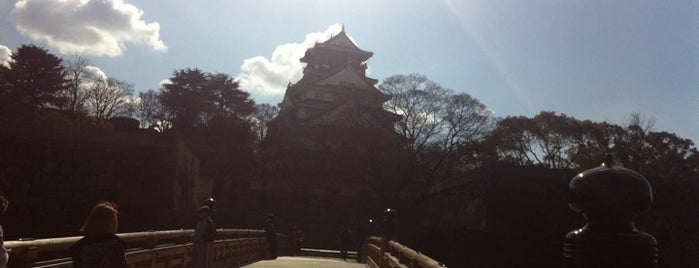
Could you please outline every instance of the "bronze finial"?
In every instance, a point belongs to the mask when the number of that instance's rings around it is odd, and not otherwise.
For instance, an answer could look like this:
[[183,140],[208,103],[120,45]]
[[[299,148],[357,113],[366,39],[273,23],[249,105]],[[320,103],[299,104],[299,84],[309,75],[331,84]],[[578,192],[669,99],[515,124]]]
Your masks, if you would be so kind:
[[604,163],[598,167],[584,171],[572,179],[569,185],[570,197],[569,207],[584,216],[586,223],[584,227],[570,232],[565,237],[563,248],[567,268],[617,267],[622,268],[657,268],[658,255],[657,242],[652,235],[638,230],[635,225],[635,219],[642,213],[650,209],[653,198],[651,185],[645,177],[635,171],[618,166],[613,168],[614,162],[611,154],[606,154]]
[[614,163],[614,160],[612,154],[608,153],[605,155],[605,159],[602,165],[609,168],[613,167]]

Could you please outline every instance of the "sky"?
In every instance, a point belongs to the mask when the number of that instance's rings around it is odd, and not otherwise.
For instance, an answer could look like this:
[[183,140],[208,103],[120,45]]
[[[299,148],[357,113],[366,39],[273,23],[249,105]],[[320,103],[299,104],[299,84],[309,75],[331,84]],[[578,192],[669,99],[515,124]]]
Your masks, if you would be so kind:
[[34,43],[65,59],[75,55],[89,59],[95,69],[107,76],[133,83],[138,91],[156,89],[178,69],[196,68],[213,73],[225,73],[235,77],[257,103],[279,104],[288,83],[301,79],[302,64],[298,61],[306,49],[337,34],[343,28],[360,48],[375,53],[369,61],[368,76],[381,80],[395,74],[421,73],[444,87],[474,96],[500,117],[521,115],[531,117],[542,111],[553,111],[584,120],[622,124],[633,112],[655,121],[655,130],[673,133],[699,142],[699,1],[609,0],[319,0],[194,1],[170,0],[2,0],[0,4],[0,63],[21,45]]

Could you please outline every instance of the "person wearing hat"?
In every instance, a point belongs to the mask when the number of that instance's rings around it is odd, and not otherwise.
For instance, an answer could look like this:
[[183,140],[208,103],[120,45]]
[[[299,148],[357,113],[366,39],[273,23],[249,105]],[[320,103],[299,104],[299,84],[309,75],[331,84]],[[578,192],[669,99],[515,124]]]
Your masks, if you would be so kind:
[[126,267],[125,248],[125,243],[116,234],[118,223],[118,207],[114,203],[105,201],[97,204],[91,211],[87,217],[80,231],[84,233],[84,237],[70,247],[72,262],[74,268],[115,268]]
[[208,267],[209,244],[214,241],[216,236],[216,228],[215,224],[211,218],[211,209],[207,206],[203,206],[198,209],[198,215],[199,219],[195,228],[194,233],[191,238],[193,243],[192,262],[192,268],[204,268]]

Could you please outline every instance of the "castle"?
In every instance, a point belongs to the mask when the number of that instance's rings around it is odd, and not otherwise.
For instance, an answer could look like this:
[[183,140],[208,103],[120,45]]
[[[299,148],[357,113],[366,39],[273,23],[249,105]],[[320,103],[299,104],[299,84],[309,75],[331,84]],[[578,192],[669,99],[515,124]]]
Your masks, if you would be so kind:
[[314,47],[310,48],[300,60],[306,64],[303,73],[303,77],[295,84],[290,84],[287,89],[282,103],[280,113],[273,124],[287,124],[302,125],[306,127],[322,126],[331,127],[353,127],[362,126],[376,128],[393,129],[393,123],[399,119],[396,114],[383,110],[383,105],[391,97],[381,92],[374,85],[379,81],[366,76],[367,60],[374,54],[357,47],[349,38],[343,29],[340,33],[323,43],[316,43]]
[[[398,202],[400,196],[393,191],[405,174],[405,157],[402,139],[394,132],[394,124],[400,116],[383,109],[383,105],[391,98],[374,87],[378,80],[366,76],[367,61],[374,53],[360,49],[347,35],[344,30],[326,41],[309,48],[300,60],[306,63],[301,80],[288,86],[277,117],[270,122],[268,135],[263,145],[260,172],[251,182],[249,191],[241,192],[240,204],[257,205],[258,210],[276,214],[288,224],[313,229],[313,233],[307,234],[308,241],[316,241],[322,244],[333,243],[327,239],[335,239],[337,227],[355,228],[380,214],[383,209]],[[239,215],[244,218],[261,217],[250,215]],[[255,201],[246,200],[245,195]]]

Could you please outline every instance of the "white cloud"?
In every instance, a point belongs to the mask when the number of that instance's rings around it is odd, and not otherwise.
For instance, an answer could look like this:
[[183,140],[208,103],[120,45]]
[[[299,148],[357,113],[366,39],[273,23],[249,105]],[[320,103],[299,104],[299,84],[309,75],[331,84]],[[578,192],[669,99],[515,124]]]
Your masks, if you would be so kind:
[[5,46],[0,44],[0,65],[8,66],[9,60],[10,62],[11,58],[12,50]]
[[303,65],[299,60],[304,54],[307,49],[312,47],[318,42],[324,42],[340,32],[342,28],[339,24],[329,26],[324,32],[314,32],[306,35],[305,40],[301,43],[290,43],[277,46],[272,54],[271,60],[261,56],[245,59],[241,67],[242,73],[236,77],[240,84],[241,88],[253,94],[258,94],[270,96],[274,95],[278,96],[283,95],[289,82],[297,82],[302,76]]
[[12,21],[16,24],[17,30],[33,39],[46,41],[48,45],[57,49],[64,54],[70,54],[75,53],[102,56],[117,56],[123,53],[127,43],[142,43],[147,44],[155,51],[166,51],[167,47],[160,38],[158,22],[148,23],[140,19],[144,12],[133,5],[127,4],[122,0],[19,0],[11,14]]
[[168,79],[164,79],[159,82],[159,86],[162,88],[165,84],[171,84],[172,82],[169,78]]
[[86,76],[91,78],[91,80],[99,81],[103,82],[107,80],[107,76],[100,68],[93,66],[85,66]]
[[[80,78],[82,79],[80,87],[84,90],[90,90],[98,85],[103,85],[107,82],[108,76],[99,68],[95,66],[88,65],[83,67],[84,68]],[[71,78],[72,80],[72,75]]]

